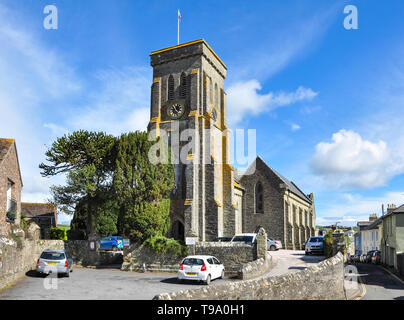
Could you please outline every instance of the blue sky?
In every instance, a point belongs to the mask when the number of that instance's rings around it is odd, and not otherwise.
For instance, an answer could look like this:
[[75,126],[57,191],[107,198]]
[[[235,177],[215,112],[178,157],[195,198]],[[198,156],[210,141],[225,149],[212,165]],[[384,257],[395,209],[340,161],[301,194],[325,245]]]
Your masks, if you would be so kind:
[[[16,138],[24,182],[23,201],[45,201],[49,198],[48,189],[50,185],[64,182],[62,178],[45,179],[40,177],[38,166],[44,159],[45,150],[57,136],[79,129],[101,130],[114,134],[139,129],[145,129],[149,118],[151,71],[149,56],[150,51],[177,44],[177,8],[181,9],[181,42],[204,38],[228,66],[228,76],[226,83],[231,128],[257,129],[257,152],[269,165],[301,187],[307,193],[314,191],[318,225],[339,222],[350,226],[374,212],[380,213],[382,203],[404,204],[404,134],[400,130],[404,121],[404,21],[404,4],[401,0],[331,1],[298,0],[234,1],[177,1],[87,0],[83,1],[1,0],[0,5],[0,115],[8,120],[0,126],[0,137]],[[43,28],[44,8],[48,3],[58,7],[58,30],[47,30]],[[358,7],[359,30],[345,30],[343,7],[352,4]]]

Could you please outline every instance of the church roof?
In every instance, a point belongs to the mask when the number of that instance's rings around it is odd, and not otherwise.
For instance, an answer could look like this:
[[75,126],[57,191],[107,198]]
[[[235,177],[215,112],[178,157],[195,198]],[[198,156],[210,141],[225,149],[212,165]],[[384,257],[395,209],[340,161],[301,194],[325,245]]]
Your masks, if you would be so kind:
[[309,196],[304,193],[294,182],[289,180],[277,172],[265,163],[265,162],[261,157],[257,156],[256,160],[253,162],[244,174],[244,175],[247,173],[251,174],[252,172],[250,171],[255,170],[257,161],[261,162],[264,166],[264,168],[266,168],[275,174],[285,185],[289,191],[311,204],[312,204],[312,201]]

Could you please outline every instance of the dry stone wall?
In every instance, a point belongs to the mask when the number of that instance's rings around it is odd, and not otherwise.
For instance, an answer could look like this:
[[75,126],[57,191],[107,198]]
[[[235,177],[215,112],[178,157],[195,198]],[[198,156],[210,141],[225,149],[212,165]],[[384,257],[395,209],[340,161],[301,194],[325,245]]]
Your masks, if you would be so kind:
[[275,277],[264,277],[254,280],[239,281],[216,286],[212,286],[191,290],[185,290],[172,293],[164,293],[154,297],[155,300],[345,300],[346,298],[344,287],[344,268],[343,255],[339,252],[337,255],[299,272]]

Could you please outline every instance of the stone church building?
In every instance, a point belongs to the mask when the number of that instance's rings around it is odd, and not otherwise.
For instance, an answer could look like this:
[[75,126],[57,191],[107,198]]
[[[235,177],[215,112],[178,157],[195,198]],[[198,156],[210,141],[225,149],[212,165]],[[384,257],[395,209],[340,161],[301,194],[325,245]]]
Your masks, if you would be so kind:
[[148,130],[152,135],[166,139],[174,157],[175,169],[175,187],[172,193],[170,211],[171,227],[168,235],[183,241],[185,237],[196,237],[200,241],[211,241],[220,236],[232,236],[237,233],[254,232],[258,226],[263,226],[270,238],[281,240],[285,248],[300,249],[308,237],[314,236],[315,224],[315,212],[313,195],[306,195],[293,183],[274,171],[259,156],[244,174],[240,176],[230,164],[230,134],[226,126],[227,108],[224,86],[227,70],[226,66],[205,41],[202,39],[155,51],[150,54],[153,71],[153,82],[151,90],[151,112]]

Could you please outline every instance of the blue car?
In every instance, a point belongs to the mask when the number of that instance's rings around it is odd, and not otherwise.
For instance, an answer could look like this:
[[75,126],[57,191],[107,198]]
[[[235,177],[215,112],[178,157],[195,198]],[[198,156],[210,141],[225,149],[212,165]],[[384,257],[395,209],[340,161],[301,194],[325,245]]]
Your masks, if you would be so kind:
[[119,236],[111,236],[101,239],[100,244],[100,249],[117,251],[123,249],[123,238]]

